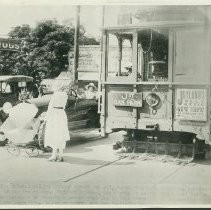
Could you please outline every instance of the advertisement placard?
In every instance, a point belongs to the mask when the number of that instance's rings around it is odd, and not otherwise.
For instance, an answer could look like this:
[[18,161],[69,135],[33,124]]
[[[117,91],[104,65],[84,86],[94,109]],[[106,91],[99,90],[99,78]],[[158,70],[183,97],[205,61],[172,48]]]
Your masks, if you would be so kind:
[[207,119],[207,91],[204,89],[178,89],[176,90],[175,107],[175,118],[178,119],[182,120],[201,121],[206,121]]
[[113,96],[113,104],[116,106],[123,106],[138,107],[142,107],[142,93],[136,93],[130,92],[124,93],[126,92],[122,93],[124,92],[120,93],[114,93]]

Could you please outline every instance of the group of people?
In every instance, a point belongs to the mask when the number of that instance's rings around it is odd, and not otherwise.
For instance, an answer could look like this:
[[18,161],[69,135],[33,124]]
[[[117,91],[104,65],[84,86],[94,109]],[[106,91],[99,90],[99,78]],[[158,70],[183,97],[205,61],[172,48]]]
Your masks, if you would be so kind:
[[[48,161],[52,161],[63,162],[63,152],[66,145],[66,141],[70,140],[70,136],[69,133],[67,116],[65,110],[68,98],[68,88],[62,84],[54,84],[52,88],[53,94],[50,99],[48,106],[47,112],[40,117],[41,122],[43,122],[44,128],[43,139],[44,137],[44,147],[52,147],[52,154]],[[97,99],[97,88],[94,83],[90,83],[85,86],[85,91],[80,96],[78,95],[79,98],[90,99]],[[19,100],[24,102],[28,102],[29,97],[29,93],[27,92],[26,88],[22,88],[19,95]],[[9,103],[5,103],[3,109],[6,114],[8,110],[12,110],[13,106]],[[43,87],[42,85],[39,89],[39,94],[38,98],[43,96],[44,92],[43,91]],[[29,103],[21,103],[21,105],[27,105]],[[18,111],[15,119],[19,117]],[[11,112],[8,112],[10,117],[12,117]],[[9,107],[6,106],[9,105]],[[27,115],[27,113],[24,114]]]

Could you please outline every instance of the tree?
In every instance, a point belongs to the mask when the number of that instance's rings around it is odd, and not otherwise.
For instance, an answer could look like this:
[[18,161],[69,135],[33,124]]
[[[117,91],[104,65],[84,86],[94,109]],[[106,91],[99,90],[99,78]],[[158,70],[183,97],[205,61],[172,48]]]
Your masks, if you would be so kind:
[[58,75],[62,70],[66,70],[68,66],[68,58],[67,56],[71,46],[73,46],[74,40],[74,28],[69,28],[65,26],[59,24],[54,20],[47,20],[49,21],[40,22],[32,32],[31,36],[31,40],[34,45],[32,52],[30,53],[30,57],[35,60],[34,64],[39,72],[43,73],[47,77],[54,77]]
[[[9,36],[14,39],[22,39],[22,47],[21,52],[12,52],[0,51],[0,75],[11,74],[22,74],[30,76],[34,78],[36,82],[40,82],[44,77],[51,78],[58,76],[60,72],[66,70],[68,67],[68,53],[74,44],[74,27],[70,24],[69,26],[60,24],[55,20],[44,20],[46,21],[39,22],[35,28],[33,29],[28,25],[17,26],[10,31]],[[87,37],[85,34],[85,29],[82,25],[80,28],[79,40],[79,44],[100,44],[95,39],[91,37]]]
[[99,45],[99,41],[98,41],[94,38],[90,36],[85,35],[86,31],[84,27],[85,26],[80,25],[79,34],[79,45]]

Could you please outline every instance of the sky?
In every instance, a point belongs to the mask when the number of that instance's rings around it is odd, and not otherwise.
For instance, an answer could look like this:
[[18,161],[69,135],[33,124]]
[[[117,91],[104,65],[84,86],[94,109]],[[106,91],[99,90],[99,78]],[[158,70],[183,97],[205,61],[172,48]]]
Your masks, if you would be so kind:
[[[63,5],[36,5],[32,6],[28,5],[24,6],[14,5],[0,5],[0,37],[7,35],[8,33],[13,27],[24,24],[28,24],[32,27],[35,27],[37,22],[46,19],[57,19],[61,23],[66,20],[73,18],[73,24],[75,24],[75,17],[76,5],[61,6]],[[80,18],[81,24],[85,26],[87,34],[91,35],[95,37],[100,37],[100,32],[102,16],[101,14],[102,6],[97,6],[93,5],[87,6],[83,5],[81,8],[81,13]]]
[[[110,23],[114,23],[116,15],[123,10],[132,5],[149,5],[162,4],[166,5],[167,4],[183,4],[199,4],[199,1],[193,0],[177,0],[173,1],[169,0],[158,0],[160,1],[152,0],[85,0],[21,0],[0,0],[0,37],[6,36],[11,29],[16,26],[24,24],[28,24],[32,27],[35,27],[37,22],[46,19],[57,19],[61,23],[68,19],[73,19],[73,23],[75,24],[75,13],[77,4],[81,4],[81,14],[80,18],[81,24],[85,26],[87,33],[87,35],[91,35],[99,39],[101,33],[102,11],[102,6],[106,5],[108,13],[107,14],[107,19]],[[201,4],[211,3],[211,0],[200,0]]]

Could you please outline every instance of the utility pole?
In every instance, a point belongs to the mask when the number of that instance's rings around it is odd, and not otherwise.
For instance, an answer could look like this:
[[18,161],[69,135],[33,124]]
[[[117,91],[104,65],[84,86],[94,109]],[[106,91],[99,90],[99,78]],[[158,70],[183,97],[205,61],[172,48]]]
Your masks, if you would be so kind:
[[101,63],[100,73],[100,77],[99,81],[101,81],[102,77],[101,79],[102,74],[101,76],[102,72],[102,66],[103,52],[103,40],[104,30],[103,32],[104,23],[105,19],[104,21],[105,17],[105,6],[102,6],[102,11],[101,15],[102,13],[101,19],[102,17],[101,21],[101,25],[102,29],[101,36],[100,47]]
[[102,86],[102,79],[104,82],[105,78],[105,73],[102,69],[106,67],[102,65],[106,64],[103,61],[103,51],[106,43],[105,42],[105,33],[103,29],[105,21],[105,6],[102,6],[102,16],[101,25],[102,29],[101,38],[100,47],[101,57],[101,61],[100,76],[98,82],[98,92],[101,93],[101,97],[98,100],[98,113],[100,113],[101,131],[101,136],[105,137],[106,136],[105,127],[105,112],[106,108],[105,93],[105,87],[104,83]]
[[79,52],[79,45],[78,41],[79,39],[79,35],[80,19],[80,8],[79,4],[76,8],[76,21],[75,28],[74,45],[74,62],[73,73],[73,77],[74,85],[78,86],[78,68]]

